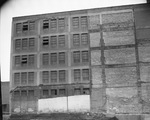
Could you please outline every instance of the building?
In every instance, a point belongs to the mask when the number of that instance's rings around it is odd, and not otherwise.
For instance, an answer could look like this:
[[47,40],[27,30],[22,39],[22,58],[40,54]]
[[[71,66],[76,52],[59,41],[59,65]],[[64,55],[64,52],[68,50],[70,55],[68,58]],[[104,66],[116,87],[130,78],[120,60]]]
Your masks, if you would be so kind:
[[150,19],[150,9],[148,4],[140,4],[138,5],[131,5],[100,8],[63,12],[37,15],[18,17],[13,18],[12,24],[11,65],[10,75],[12,79],[10,81],[11,114],[18,113],[48,113],[57,111],[61,112],[72,111],[85,111],[102,112],[120,114],[143,114],[150,113],[150,77],[149,73],[150,69]]

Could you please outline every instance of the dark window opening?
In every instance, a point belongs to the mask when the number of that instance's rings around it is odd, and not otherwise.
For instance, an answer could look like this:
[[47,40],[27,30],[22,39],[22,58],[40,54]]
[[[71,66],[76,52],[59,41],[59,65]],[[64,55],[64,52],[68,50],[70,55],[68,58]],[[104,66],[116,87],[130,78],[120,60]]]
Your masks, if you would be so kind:
[[51,71],[51,83],[57,83],[57,71]]
[[28,22],[24,22],[26,23],[23,23],[23,29],[22,27],[23,32],[26,31],[28,31]]
[[49,45],[49,37],[43,37],[43,46],[46,47]]
[[26,90],[22,90],[21,93],[21,97],[27,97],[27,91]]
[[27,64],[27,55],[22,55],[22,63],[21,61],[22,65],[22,66],[26,66]]
[[83,94],[89,95],[90,93],[90,89],[88,88],[83,88]]
[[49,20],[43,20],[43,29],[48,29],[49,27]]
[[51,94],[52,96],[56,96],[57,94],[57,89],[51,89]]

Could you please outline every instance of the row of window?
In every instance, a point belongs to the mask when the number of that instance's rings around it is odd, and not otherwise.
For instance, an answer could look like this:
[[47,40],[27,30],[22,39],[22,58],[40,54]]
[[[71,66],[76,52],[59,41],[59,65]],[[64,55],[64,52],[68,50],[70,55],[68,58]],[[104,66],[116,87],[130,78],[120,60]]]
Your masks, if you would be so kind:
[[85,51],[74,51],[73,54],[73,63],[76,63],[74,64],[79,63],[85,63],[89,62],[89,51],[87,50],[83,50]]
[[19,99],[21,98],[19,98],[20,96],[24,97],[28,96],[29,97],[34,97],[35,95],[35,91],[33,90],[24,90],[18,91],[19,90],[15,91],[14,92],[13,94],[14,98]]

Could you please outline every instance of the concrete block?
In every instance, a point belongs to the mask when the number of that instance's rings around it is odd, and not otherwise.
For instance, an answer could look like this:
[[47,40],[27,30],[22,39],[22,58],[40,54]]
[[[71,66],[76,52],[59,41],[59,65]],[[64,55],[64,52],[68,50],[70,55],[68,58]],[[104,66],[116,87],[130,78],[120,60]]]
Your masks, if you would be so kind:
[[150,46],[147,46],[143,47],[138,47],[139,55],[139,61],[146,62],[150,62],[150,53],[149,55],[150,51]]
[[144,29],[137,29],[136,32],[136,38],[139,39],[149,39],[150,38],[150,34],[148,33],[150,33],[150,29],[146,29],[142,28]]
[[91,53],[91,65],[101,65],[101,50],[92,50]]
[[98,29],[99,28],[100,20],[100,15],[96,14],[98,15],[93,15],[89,16],[89,29]]
[[150,82],[150,66],[140,66],[140,75],[141,79],[139,80],[146,82]]
[[99,47],[100,45],[100,32],[96,32],[98,33],[90,33],[90,47]]

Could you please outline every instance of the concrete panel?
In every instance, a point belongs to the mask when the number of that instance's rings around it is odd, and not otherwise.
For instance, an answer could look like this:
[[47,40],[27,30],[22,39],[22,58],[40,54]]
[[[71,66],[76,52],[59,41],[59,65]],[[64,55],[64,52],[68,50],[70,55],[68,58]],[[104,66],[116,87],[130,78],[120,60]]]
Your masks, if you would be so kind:
[[90,111],[90,95],[80,95],[76,96],[69,96],[68,99],[68,110],[72,112],[83,112]]
[[28,101],[26,100],[27,101],[23,100],[21,102],[21,113],[23,113],[27,112],[28,108]]
[[133,21],[133,19],[132,12],[121,12],[117,11],[117,13],[112,13],[102,14],[102,24],[113,23],[126,22]]
[[36,107],[37,103],[37,102],[33,100],[31,101],[32,100],[28,101],[28,107],[27,111],[30,113],[35,113],[37,110],[37,105]]
[[99,47],[100,45],[100,33],[98,32],[96,33],[90,33],[90,47]]
[[150,51],[150,46],[145,46],[147,47],[138,47],[139,53],[139,61],[146,62],[150,62],[150,53],[149,55]]
[[101,65],[101,50],[92,50],[91,53],[91,65]]
[[18,100],[15,101],[15,100],[11,102],[11,111],[14,113],[20,113],[21,111],[20,101]]
[[134,32],[133,30],[126,30],[124,31],[118,31],[108,32],[104,32],[103,35],[104,42],[106,46],[117,45],[121,45],[134,44],[135,43]]
[[106,61],[106,64],[120,64],[131,63],[135,63],[136,59],[135,58],[135,48],[124,48],[120,49],[117,49],[105,50],[104,53]]
[[149,32],[150,34],[150,29],[139,29],[137,30],[136,31],[136,38],[139,39],[150,39],[150,36]]
[[38,111],[42,113],[57,112],[62,112],[67,111],[67,97],[59,97],[57,98],[53,98],[43,99],[39,99],[38,102]]
[[125,67],[123,68],[109,68],[105,69],[106,78],[106,82],[108,86],[124,86],[135,85],[137,81],[136,72],[136,67]]
[[129,88],[125,87],[127,88],[108,88],[106,89],[107,99],[107,112],[110,113],[127,113],[134,114],[141,113],[142,107],[142,105],[138,103],[137,90],[137,88],[133,87],[127,87]]
[[89,29],[98,29],[99,28],[100,20],[100,15],[92,15],[90,16],[89,17]]
[[148,82],[150,82],[150,66],[140,66],[140,73],[141,81]]

